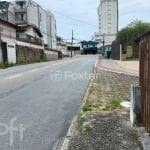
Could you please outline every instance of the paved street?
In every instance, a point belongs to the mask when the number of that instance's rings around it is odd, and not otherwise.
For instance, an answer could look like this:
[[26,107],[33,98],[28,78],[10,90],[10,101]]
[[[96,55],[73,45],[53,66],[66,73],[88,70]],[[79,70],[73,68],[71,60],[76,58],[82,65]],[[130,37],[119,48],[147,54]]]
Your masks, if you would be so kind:
[[[94,64],[97,59],[97,56],[91,56],[82,56],[78,58],[49,62],[18,66],[6,69],[7,70],[0,70],[0,150],[52,150],[52,147],[58,144],[63,138],[66,134],[70,124],[70,122],[73,117],[77,112],[81,103],[83,96],[90,79],[88,78],[84,79],[80,76],[80,79],[76,79],[80,73],[81,76],[84,73],[92,73]],[[74,80],[69,76],[67,76],[66,72],[70,75],[71,73],[75,73]],[[11,130],[11,124],[16,129]],[[23,130],[25,127],[25,131]]]

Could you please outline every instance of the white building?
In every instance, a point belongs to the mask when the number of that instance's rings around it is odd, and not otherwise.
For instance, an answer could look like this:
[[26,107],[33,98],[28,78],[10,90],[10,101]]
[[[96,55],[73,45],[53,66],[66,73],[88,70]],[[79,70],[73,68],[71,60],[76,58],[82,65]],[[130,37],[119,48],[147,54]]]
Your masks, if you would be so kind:
[[49,11],[47,11],[47,29],[48,37],[48,41],[50,48],[57,49],[57,32],[56,21],[54,15],[55,14],[53,14]]
[[[31,0],[16,0],[16,11],[15,9],[16,17],[18,14],[23,21],[22,24],[24,21],[29,24],[33,24],[37,26],[39,28],[43,35],[44,44],[48,45],[50,47],[48,48],[56,49],[56,44],[57,46],[56,39],[56,21],[54,15],[48,10],[43,9],[40,5],[35,2]],[[21,24],[21,22],[16,22],[16,24]],[[22,9],[19,8],[21,7]],[[18,8],[20,9],[17,9]]]
[[[37,3],[31,0],[15,0],[14,3],[13,1],[11,6],[10,3],[8,8],[11,9],[12,14],[14,10],[14,21],[9,19],[7,21],[12,23],[15,22],[15,24],[20,26],[23,25],[29,24],[34,25],[40,30],[43,36],[43,40],[45,45],[49,45],[47,46],[52,49],[56,49],[56,44],[57,46],[56,39],[56,21],[54,15],[49,11],[44,9]],[[5,3],[6,2],[0,2],[0,9],[2,13],[3,7],[4,3],[5,4],[6,8],[8,6],[7,4],[8,2]],[[9,14],[10,16],[10,11],[5,11]],[[13,9],[9,7],[12,7],[13,5]],[[3,16],[2,14],[1,16]],[[5,18],[7,18],[6,16]],[[2,17],[1,19],[3,19]]]
[[103,38],[106,45],[111,44],[113,40],[115,40],[118,29],[118,0],[100,0],[100,4],[98,8],[99,24],[99,31],[100,37],[102,40],[103,42]]

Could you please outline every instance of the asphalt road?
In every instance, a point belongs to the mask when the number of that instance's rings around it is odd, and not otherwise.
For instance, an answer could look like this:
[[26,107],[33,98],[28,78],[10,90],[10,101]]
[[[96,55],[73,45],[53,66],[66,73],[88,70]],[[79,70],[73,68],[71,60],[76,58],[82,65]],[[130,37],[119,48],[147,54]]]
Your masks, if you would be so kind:
[[26,65],[18,66],[10,68],[4,70],[0,70],[0,150],[50,150],[57,149],[57,146],[62,142],[63,138],[66,134],[70,124],[70,122],[73,117],[79,109],[86,88],[89,83],[90,79],[88,75],[90,73],[92,73],[94,64],[97,59],[97,56],[91,56],[82,56],[78,58],[69,59],[51,62],[41,63]]

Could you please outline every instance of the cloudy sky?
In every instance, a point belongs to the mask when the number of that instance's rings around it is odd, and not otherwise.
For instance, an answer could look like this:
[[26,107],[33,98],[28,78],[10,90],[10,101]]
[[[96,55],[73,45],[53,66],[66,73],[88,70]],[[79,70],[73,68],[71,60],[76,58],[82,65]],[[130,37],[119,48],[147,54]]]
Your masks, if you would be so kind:
[[[54,13],[56,18],[57,24],[57,34],[65,38],[66,39],[70,39],[71,37],[71,31],[73,28],[75,38],[81,40],[85,39],[86,40],[90,40],[94,32],[98,32],[98,21],[97,8],[100,2],[100,0],[52,0],[34,0],[37,2],[45,8],[48,9]],[[150,17],[149,0],[143,0],[145,1],[139,0],[119,0],[119,29],[123,28],[124,27],[132,21],[132,20],[137,19],[145,21],[150,22]]]

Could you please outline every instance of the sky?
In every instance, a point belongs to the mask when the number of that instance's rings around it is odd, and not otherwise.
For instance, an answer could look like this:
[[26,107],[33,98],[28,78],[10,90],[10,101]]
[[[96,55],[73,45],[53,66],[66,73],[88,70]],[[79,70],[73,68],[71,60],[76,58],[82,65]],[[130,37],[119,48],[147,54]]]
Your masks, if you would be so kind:
[[[49,9],[55,16],[57,23],[57,36],[61,36],[65,39],[70,39],[71,37],[72,30],[74,30],[74,36],[76,39],[83,40],[90,40],[94,34],[94,32],[98,32],[98,21],[97,8],[100,2],[100,0],[33,0],[37,2],[46,9]],[[119,0],[119,29],[120,29],[126,26],[132,21],[136,19],[148,22],[150,22],[150,17],[149,0],[143,0],[145,1],[139,0]]]

